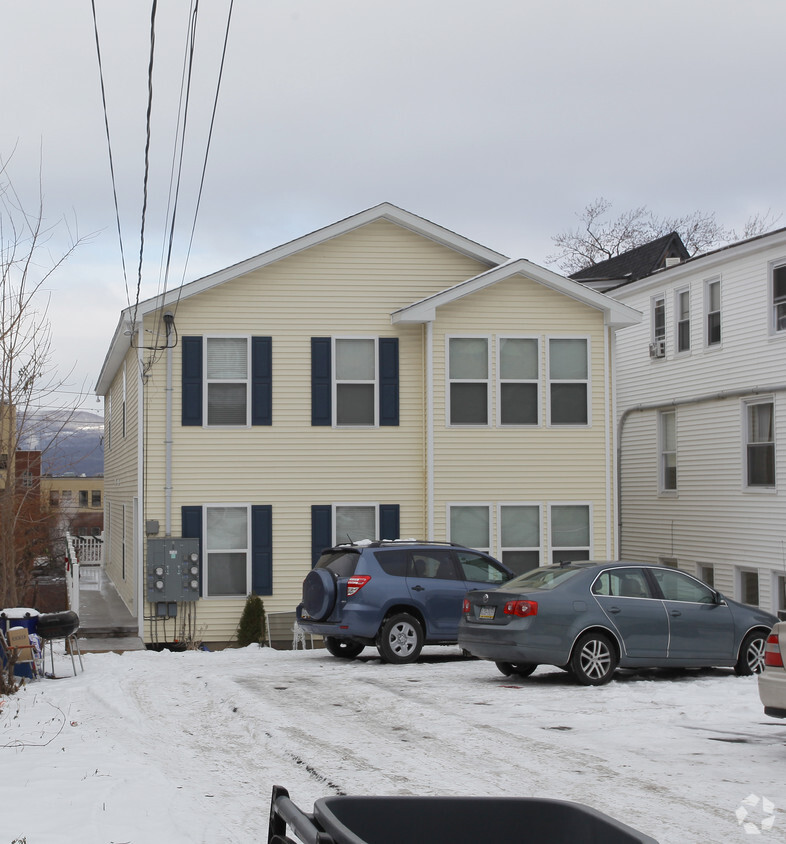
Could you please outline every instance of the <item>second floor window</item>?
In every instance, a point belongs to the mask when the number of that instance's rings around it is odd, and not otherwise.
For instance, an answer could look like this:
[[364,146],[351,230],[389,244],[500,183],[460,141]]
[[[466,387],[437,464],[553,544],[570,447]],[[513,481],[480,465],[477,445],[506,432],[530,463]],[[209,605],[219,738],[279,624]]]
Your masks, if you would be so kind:
[[88,508],[88,490],[79,490],[79,508]]
[[665,297],[661,295],[656,297],[652,301],[652,338],[653,342],[665,342],[666,329],[665,316]]
[[587,425],[589,416],[588,409],[589,387],[588,352],[588,343],[586,339],[570,338],[551,338],[549,342],[549,425]]
[[772,268],[772,316],[773,322],[772,327],[775,332],[786,331],[786,264]]
[[205,367],[207,392],[207,424],[211,426],[246,426],[248,422],[248,342],[246,337],[208,337],[205,344],[206,354]]
[[488,425],[489,387],[489,342],[487,338],[479,337],[449,338],[448,357],[449,397],[449,425]]
[[677,352],[684,352],[690,350],[690,296],[688,288],[677,292],[676,296],[677,324]]
[[706,345],[709,346],[719,345],[721,341],[721,287],[719,279],[706,281],[705,290],[706,332]]
[[335,424],[339,426],[372,426],[376,424],[376,410],[377,360],[376,343],[374,339],[335,339]]
[[538,340],[533,338],[501,338],[499,342],[499,424],[504,425],[537,425],[539,421],[539,404],[538,400],[539,386],[539,353]]

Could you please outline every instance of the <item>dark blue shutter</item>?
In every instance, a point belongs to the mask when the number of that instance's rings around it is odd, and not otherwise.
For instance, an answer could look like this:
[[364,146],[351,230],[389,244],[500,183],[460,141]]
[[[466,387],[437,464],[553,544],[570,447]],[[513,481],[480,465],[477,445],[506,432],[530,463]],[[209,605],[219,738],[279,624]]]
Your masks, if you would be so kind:
[[331,337],[312,337],[311,342],[311,350],[312,356],[311,365],[312,387],[312,426],[332,426],[332,409],[331,354]]
[[271,595],[273,591],[272,550],[272,507],[268,505],[252,505],[251,509],[252,529],[252,592],[257,595]]
[[206,594],[206,584],[202,583],[203,567],[202,556],[203,552],[202,521],[202,506],[181,506],[181,533],[183,538],[198,538],[200,543],[199,564],[199,579],[201,586],[201,590],[200,594]]
[[399,505],[394,505],[379,505],[379,512],[380,539],[385,539],[394,540],[400,538],[400,509]]
[[252,425],[272,425],[272,337],[252,337]]
[[311,509],[312,513],[311,517],[312,521],[312,568],[316,565],[323,549],[328,548],[332,546],[332,509],[331,505],[313,505]]
[[379,338],[379,426],[399,426],[399,353],[398,338]]
[[203,380],[202,347],[203,338],[199,336],[186,336],[181,338],[182,358],[182,394],[181,398],[182,410],[182,426],[202,426],[202,398]]

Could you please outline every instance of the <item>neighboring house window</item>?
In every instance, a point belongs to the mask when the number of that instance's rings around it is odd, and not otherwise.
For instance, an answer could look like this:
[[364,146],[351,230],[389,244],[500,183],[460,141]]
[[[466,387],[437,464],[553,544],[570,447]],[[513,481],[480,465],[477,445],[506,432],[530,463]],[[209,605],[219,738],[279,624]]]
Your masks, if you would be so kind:
[[665,342],[666,331],[665,314],[665,296],[660,295],[652,299],[652,338],[653,342]]
[[721,284],[720,279],[713,279],[705,282],[705,302],[706,324],[706,346],[712,346],[719,345],[721,341]]
[[670,492],[677,490],[677,466],[676,443],[676,412],[672,410],[659,413],[660,469],[660,490],[664,492]]
[[499,340],[498,355],[499,381],[499,424],[503,426],[508,425],[537,425],[539,421],[539,347],[538,340],[534,338],[510,338],[504,337]]
[[0,454],[0,471],[6,471],[8,467],[8,456],[5,452],[4,454]]
[[481,504],[475,505],[449,505],[449,541],[477,550],[490,551],[490,506]]
[[79,505],[78,503],[79,508],[88,508],[88,490],[79,490]]
[[185,336],[181,338],[182,364],[181,424],[185,426],[242,427],[272,424],[272,341],[270,337],[217,337]]
[[759,579],[758,572],[747,570],[740,570],[740,599],[743,603],[755,606],[759,606]]
[[206,337],[205,342],[206,407],[207,426],[247,426],[249,422],[248,416],[249,404],[249,349],[248,339],[244,337]]
[[549,343],[549,425],[587,425],[589,417],[588,405],[589,391],[588,340],[576,338],[564,339],[550,338]]
[[127,389],[127,383],[126,364],[124,363],[122,375],[122,436],[126,437],[126,411]]
[[676,325],[677,335],[676,340],[678,352],[685,352],[690,350],[690,292],[687,287],[676,292]]
[[21,487],[27,489],[32,488],[33,484],[33,474],[31,470],[26,469],[22,471],[21,483]]
[[518,575],[540,566],[541,520],[540,507],[536,505],[500,505],[499,512],[500,547],[501,561]]
[[455,337],[448,340],[449,415],[449,425],[487,425],[489,420],[489,338],[477,337]]
[[786,331],[786,263],[779,266],[773,266],[771,270],[771,286],[772,320],[771,327],[774,332]]
[[776,580],[775,612],[781,612],[786,611],[786,575],[778,575]]
[[104,428],[105,434],[105,447],[107,451],[111,448],[111,432],[112,428],[111,423],[111,391],[106,394],[105,405]]
[[91,490],[91,506],[96,508],[101,507],[102,501],[102,495],[100,490]]
[[374,504],[368,503],[348,504],[335,504],[313,505],[311,509],[311,536],[312,566],[315,565],[324,549],[351,541],[357,542],[366,539],[398,539],[400,535],[400,509],[398,504]]
[[58,507],[60,502],[60,497],[59,490],[50,490],[49,497],[49,502],[50,506],[54,507]]
[[376,414],[377,402],[377,354],[376,341],[372,339],[356,339],[334,339],[334,352],[335,366],[333,391],[335,415],[334,424],[338,426],[375,426],[377,422]]
[[247,505],[206,505],[204,515],[205,535],[203,559],[204,574],[203,595],[210,597],[246,596],[249,591],[250,560],[249,509]]
[[669,568],[678,569],[678,559],[673,557],[658,557],[658,564]]
[[710,587],[714,589],[714,584],[715,580],[714,575],[714,566],[710,564],[699,564],[698,569],[698,575],[701,580]]
[[312,426],[399,426],[399,356],[398,337],[366,338],[347,338],[311,337],[311,396]]
[[72,490],[68,489],[62,491],[61,499],[65,502],[71,502],[73,498]]
[[773,401],[745,403],[746,423],[746,482],[748,487],[775,487],[774,406]]
[[590,505],[572,504],[570,505],[552,505],[550,509],[550,530],[552,557],[552,563],[558,563],[562,561],[583,560],[590,559],[591,538],[590,533]]

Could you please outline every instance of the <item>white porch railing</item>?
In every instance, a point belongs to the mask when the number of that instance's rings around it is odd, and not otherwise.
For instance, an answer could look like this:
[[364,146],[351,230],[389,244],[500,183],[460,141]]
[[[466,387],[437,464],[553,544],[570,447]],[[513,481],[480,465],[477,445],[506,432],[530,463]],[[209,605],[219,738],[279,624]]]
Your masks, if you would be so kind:
[[67,532],[66,537],[66,579],[69,608],[79,614],[79,599],[80,565],[103,566],[104,562],[104,537],[103,533],[99,536],[74,536]]

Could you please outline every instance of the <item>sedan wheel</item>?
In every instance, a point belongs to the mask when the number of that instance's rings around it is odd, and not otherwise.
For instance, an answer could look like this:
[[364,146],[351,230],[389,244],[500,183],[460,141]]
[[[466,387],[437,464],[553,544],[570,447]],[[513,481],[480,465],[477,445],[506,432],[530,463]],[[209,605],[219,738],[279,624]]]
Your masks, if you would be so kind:
[[423,646],[423,632],[420,624],[414,617],[406,613],[402,613],[390,617],[382,625],[377,640],[377,645],[380,655],[384,661],[391,663],[402,664],[413,662],[418,658]]
[[574,649],[570,662],[570,670],[581,685],[601,685],[610,681],[616,669],[618,659],[613,645],[609,637],[601,633],[587,633],[579,639]]
[[761,673],[764,668],[765,662],[765,652],[767,635],[759,631],[753,631],[746,636],[741,647],[739,657],[734,669],[735,673],[739,676],[744,676]]

